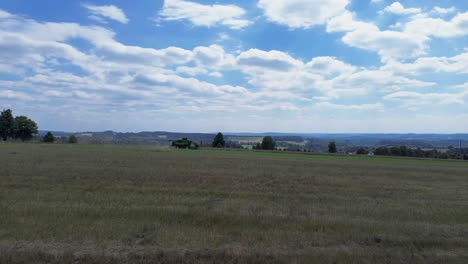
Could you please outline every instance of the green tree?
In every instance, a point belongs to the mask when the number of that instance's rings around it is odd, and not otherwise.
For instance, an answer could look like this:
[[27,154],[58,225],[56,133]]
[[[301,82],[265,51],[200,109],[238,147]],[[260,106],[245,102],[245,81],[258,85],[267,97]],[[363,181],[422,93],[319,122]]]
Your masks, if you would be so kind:
[[56,140],[55,139],[54,135],[50,132],[48,132],[43,138],[43,142],[48,143],[52,143]]
[[375,149],[374,154],[376,155],[380,155],[384,156],[386,155],[390,155],[390,150],[386,147],[379,147]]
[[262,148],[262,146],[260,142],[257,142],[255,146],[254,145],[253,149],[261,150]]
[[359,148],[358,149],[356,153],[358,155],[367,155],[369,153],[365,148],[361,147]]
[[409,153],[408,149],[409,150],[407,146],[402,145],[401,147],[400,145],[400,155],[403,156],[409,156],[408,153]]
[[392,156],[402,156],[402,155],[400,147],[399,147],[394,146],[390,148],[390,152]]
[[2,111],[0,115],[0,137],[5,141],[9,138],[13,137],[14,135],[14,119],[12,113],[13,112],[9,109]]
[[78,142],[78,140],[76,136],[72,135],[68,138],[68,143],[73,144],[79,143]]
[[270,136],[265,136],[262,141],[261,148],[264,150],[274,150],[276,145],[272,137]]
[[212,147],[222,148],[225,147],[225,142],[223,134],[220,131],[215,137],[212,144]]
[[328,147],[328,152],[331,153],[337,153],[337,149],[336,144],[335,142],[329,142]]
[[14,137],[18,139],[18,138],[22,140],[24,143],[24,141],[32,139],[34,135],[38,133],[38,128],[36,123],[32,120],[25,116],[19,116],[15,118],[14,127]]

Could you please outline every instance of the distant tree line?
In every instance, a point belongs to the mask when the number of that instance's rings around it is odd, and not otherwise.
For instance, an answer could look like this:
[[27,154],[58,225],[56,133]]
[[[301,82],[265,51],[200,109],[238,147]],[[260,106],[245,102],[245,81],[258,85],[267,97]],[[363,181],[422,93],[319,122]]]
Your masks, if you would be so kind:
[[[220,148],[244,148],[239,144],[231,141],[227,141],[224,139],[224,135],[220,132],[214,137],[211,147]],[[276,148],[276,144],[272,137],[271,136],[267,136],[263,138],[261,144],[259,141],[255,146],[254,144],[253,149],[264,150],[275,150]]]
[[458,149],[451,147],[446,151],[443,152],[436,149],[428,150],[424,150],[420,148],[413,149],[406,146],[394,146],[390,147],[379,147],[374,150],[375,155],[389,156],[410,157],[428,158],[445,159],[461,159],[468,160],[468,156],[466,151]]
[[24,142],[32,139],[38,132],[38,127],[36,123],[28,117],[24,116],[20,116],[14,117],[11,110],[7,109],[0,113],[0,135],[2,140],[6,141],[9,139],[18,139]]
[[[352,152],[358,155],[367,155],[371,153],[378,156],[385,156],[408,157],[424,158],[445,159],[459,159],[468,160],[468,149],[454,148],[453,146],[449,146],[447,151],[443,151],[435,149],[428,150],[424,150],[420,148],[413,148],[403,145],[400,146],[385,146],[374,148],[359,147],[354,149]],[[337,147],[335,142],[329,142],[328,147],[328,153],[337,153]]]

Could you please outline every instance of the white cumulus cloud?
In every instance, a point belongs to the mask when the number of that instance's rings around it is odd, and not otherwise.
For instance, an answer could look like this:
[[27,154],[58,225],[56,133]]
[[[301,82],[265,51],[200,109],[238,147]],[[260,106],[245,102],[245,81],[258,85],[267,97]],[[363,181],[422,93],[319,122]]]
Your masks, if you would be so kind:
[[468,35],[468,12],[458,14],[450,20],[446,20],[439,18],[433,18],[422,15],[417,15],[413,16],[405,23],[399,23],[397,28],[390,30],[383,30],[373,23],[357,20],[351,12],[345,11],[340,15],[333,18],[327,23],[327,32],[345,32],[342,41],[349,46],[377,52],[384,62],[397,59],[403,59],[416,58],[426,54],[429,48],[429,43],[432,38],[450,38],[464,36]]
[[90,14],[90,18],[101,22],[105,19],[109,19],[114,20],[121,23],[126,24],[130,21],[129,20],[126,16],[122,9],[119,8],[113,5],[97,6],[98,5],[84,4],[82,5],[87,9]]
[[271,21],[283,25],[285,25],[291,28],[309,28],[318,25],[326,24],[327,20],[339,14],[344,11],[350,0],[274,0],[276,1],[268,0],[259,0],[258,7],[262,9],[266,18]]
[[222,25],[230,27],[232,29],[241,29],[250,25],[250,21],[244,18],[246,11],[240,7],[233,5],[222,5],[218,4],[210,5],[205,5],[194,2],[182,0],[165,0],[163,7],[159,14],[161,19],[167,21],[174,21],[185,20],[190,21],[193,25],[209,27]]
[[399,2],[395,2],[390,5],[386,7],[383,11],[384,12],[391,13],[399,15],[404,15],[417,14],[422,12],[423,11],[419,8],[406,8]]

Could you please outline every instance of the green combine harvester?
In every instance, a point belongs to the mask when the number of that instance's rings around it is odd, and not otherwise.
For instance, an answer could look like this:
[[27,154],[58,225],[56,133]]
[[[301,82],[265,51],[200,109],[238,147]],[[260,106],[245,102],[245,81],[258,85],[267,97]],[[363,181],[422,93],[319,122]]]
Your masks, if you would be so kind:
[[181,138],[183,139],[175,140],[171,140],[172,144],[172,146],[177,148],[180,149],[198,149],[199,147],[199,145],[198,144],[191,141],[186,138]]

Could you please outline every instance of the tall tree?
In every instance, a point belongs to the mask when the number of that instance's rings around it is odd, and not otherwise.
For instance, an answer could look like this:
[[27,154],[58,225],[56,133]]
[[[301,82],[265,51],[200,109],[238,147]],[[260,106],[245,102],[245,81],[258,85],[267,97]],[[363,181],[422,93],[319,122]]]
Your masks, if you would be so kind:
[[78,142],[78,140],[76,136],[75,135],[71,135],[68,139],[68,143],[73,144],[79,143]]
[[337,153],[337,149],[336,144],[335,142],[329,142],[328,147],[328,152],[331,153]]
[[27,140],[30,140],[34,135],[38,133],[38,128],[36,123],[32,120],[25,116],[19,116],[15,118],[14,134],[15,138],[20,138],[23,142]]
[[215,147],[220,148],[225,147],[225,142],[223,134],[220,131],[215,137],[212,144],[212,147]]
[[54,135],[50,132],[49,132],[44,136],[43,141],[46,143],[52,143],[56,140],[55,139]]
[[263,150],[274,150],[276,145],[271,136],[267,136],[263,138],[261,146]]
[[0,137],[5,141],[9,138],[13,137],[14,135],[14,119],[12,113],[13,112],[9,109],[2,111],[0,115]]

